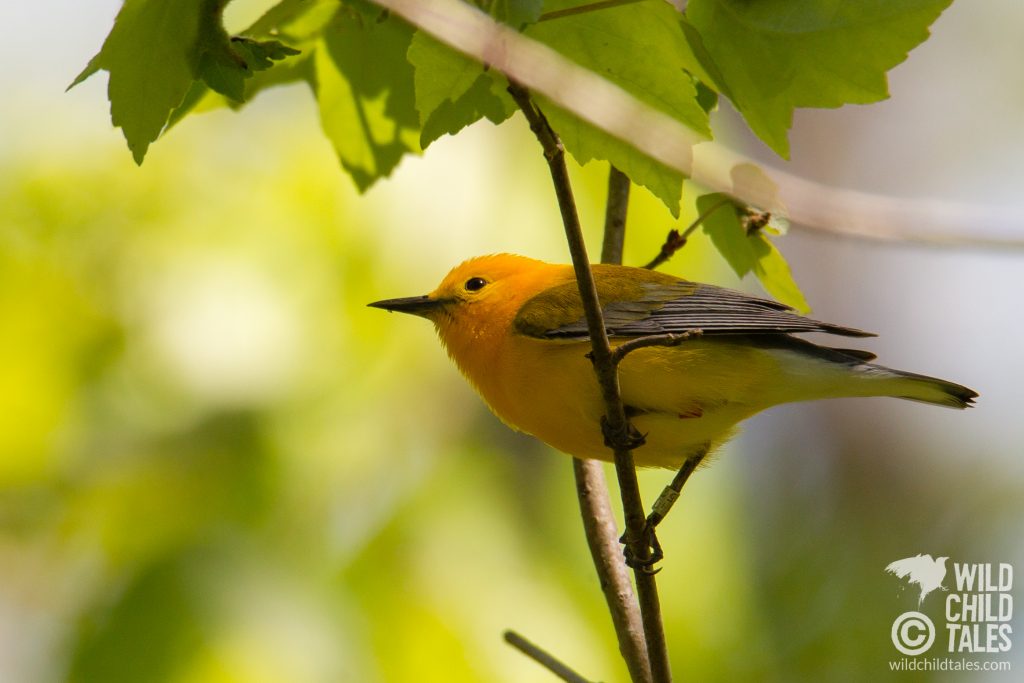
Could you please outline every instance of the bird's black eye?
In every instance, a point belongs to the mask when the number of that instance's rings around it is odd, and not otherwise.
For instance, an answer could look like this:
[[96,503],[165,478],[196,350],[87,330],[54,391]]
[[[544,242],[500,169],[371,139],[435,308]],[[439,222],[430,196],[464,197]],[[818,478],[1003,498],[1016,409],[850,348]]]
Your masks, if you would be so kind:
[[467,291],[473,292],[478,291],[484,287],[488,282],[482,278],[478,277],[473,277],[466,281],[464,286]]

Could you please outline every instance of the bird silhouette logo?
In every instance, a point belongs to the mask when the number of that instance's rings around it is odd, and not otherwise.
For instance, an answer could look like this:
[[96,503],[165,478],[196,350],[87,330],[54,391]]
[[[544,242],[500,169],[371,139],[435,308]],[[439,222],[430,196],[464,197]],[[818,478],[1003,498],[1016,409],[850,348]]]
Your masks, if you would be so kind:
[[948,590],[942,584],[947,572],[946,564],[949,558],[945,557],[932,558],[929,554],[919,554],[915,556],[895,561],[886,566],[885,571],[892,574],[901,579],[906,579],[908,584],[917,584],[920,590],[919,603],[919,608],[927,595],[937,589]]

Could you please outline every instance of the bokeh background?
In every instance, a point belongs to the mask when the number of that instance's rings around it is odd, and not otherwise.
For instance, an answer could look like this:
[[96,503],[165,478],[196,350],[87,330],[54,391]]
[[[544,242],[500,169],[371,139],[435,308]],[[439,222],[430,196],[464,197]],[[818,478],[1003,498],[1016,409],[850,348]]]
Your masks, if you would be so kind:
[[[359,197],[321,136],[312,98],[299,87],[267,92],[240,114],[215,111],[183,122],[136,168],[107,115],[102,76],[64,95],[63,89],[102,42],[119,4],[114,0],[4,3],[0,119],[0,682],[548,681],[551,676],[503,644],[500,632],[512,627],[555,652],[593,680],[625,679],[581,531],[568,458],[497,423],[449,364],[426,323],[365,308],[369,300],[424,293],[453,265],[471,255],[508,250],[560,262],[568,258],[545,167],[522,121],[480,126],[440,142]],[[818,317],[880,332],[865,344],[888,364],[964,382],[982,392],[977,409],[962,413],[891,400],[852,400],[777,408],[756,418],[690,486],[661,533],[668,557],[659,578],[674,667],[681,681],[848,681],[893,679],[892,618],[916,605],[916,594],[882,571],[893,560],[925,552],[963,562],[1010,562],[1024,571],[1024,383],[1021,251],[952,250],[848,241],[794,231],[779,242]],[[797,114],[790,168],[824,182],[900,196],[953,198],[1023,211],[1024,107],[1024,6],[1010,0],[960,1],[936,23],[933,37],[891,74],[892,100],[869,107]],[[638,190],[631,205],[626,261],[639,264],[652,256],[672,223],[654,199]],[[700,237],[666,267],[672,273],[744,288]],[[593,253],[598,247],[606,167],[572,170]],[[771,159],[726,110],[717,123],[730,144]],[[229,28],[243,26],[269,2],[238,0],[229,8]],[[930,673],[915,678],[939,681],[1014,680],[1013,675]],[[669,475],[645,471],[641,485],[652,500]],[[1020,672],[1024,641],[1006,656]],[[941,601],[931,598],[924,610],[941,620]]]

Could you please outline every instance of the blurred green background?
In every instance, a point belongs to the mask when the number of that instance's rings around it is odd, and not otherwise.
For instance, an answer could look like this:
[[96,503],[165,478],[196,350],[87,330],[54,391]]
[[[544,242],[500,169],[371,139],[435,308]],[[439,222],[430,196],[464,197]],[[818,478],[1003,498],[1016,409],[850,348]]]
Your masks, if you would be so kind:
[[[118,3],[9,3],[0,11],[12,40],[0,122],[0,682],[548,681],[552,677],[502,643],[501,631],[513,627],[597,681],[626,678],[581,532],[568,458],[498,424],[450,365],[427,323],[366,308],[369,300],[425,293],[456,263],[471,255],[509,250],[560,262],[568,258],[545,167],[522,121],[474,128],[404,162],[394,177],[358,197],[322,139],[311,99],[300,88],[269,92],[243,113],[215,112],[182,123],[137,169],[106,117],[103,78],[63,95],[62,90],[103,39]],[[965,414],[891,400],[854,400],[779,408],[758,417],[692,483],[660,534],[668,556],[659,578],[673,664],[680,680],[852,681],[891,678],[889,629],[896,614],[916,607],[916,594],[882,571],[890,561],[925,552],[963,562],[1012,562],[1023,569],[1024,471],[1020,253],[958,252],[843,241],[795,232],[779,242],[818,317],[882,333],[867,344],[886,364],[960,381],[981,391],[978,408]],[[807,176],[868,190],[1019,204],[1022,95],[966,76],[951,102],[933,87],[938,74],[981,73],[982,62],[1024,64],[1009,21],[990,49],[965,58],[983,18],[1021,9],[993,2],[981,19],[955,6],[935,27],[935,37],[893,74],[894,100],[874,107],[797,116],[792,167]],[[638,190],[631,207],[626,261],[639,264],[652,256],[672,223],[654,199]],[[740,287],[701,237],[666,267],[675,274]],[[597,253],[606,167],[572,169],[593,253]],[[725,112],[718,121],[733,144],[761,153]],[[1013,680],[1012,676],[932,673],[915,678],[940,681]],[[978,123],[977,101],[985,101],[989,124],[967,140],[952,133]],[[228,17],[241,26],[266,3],[241,2]],[[669,474],[643,472],[644,494],[652,500]],[[1021,669],[1023,642],[1006,657]],[[924,611],[941,618],[941,602],[932,598]],[[44,35],[49,49],[28,61]]]

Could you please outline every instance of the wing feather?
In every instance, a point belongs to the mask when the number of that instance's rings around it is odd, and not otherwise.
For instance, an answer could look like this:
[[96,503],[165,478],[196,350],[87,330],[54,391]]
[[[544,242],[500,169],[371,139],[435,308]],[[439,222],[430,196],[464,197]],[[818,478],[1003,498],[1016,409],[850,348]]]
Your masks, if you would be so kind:
[[[851,337],[866,337],[875,335],[857,329],[823,322],[802,316],[786,305],[717,286],[690,282],[658,274],[657,280],[629,287],[629,294],[617,300],[615,295],[624,288],[612,286],[598,277],[598,291],[604,305],[605,326],[610,337],[630,337],[700,330],[703,335],[782,334],[820,332]],[[541,293],[524,305],[516,319],[516,327],[522,333],[546,339],[584,339],[589,337],[574,281]]]

